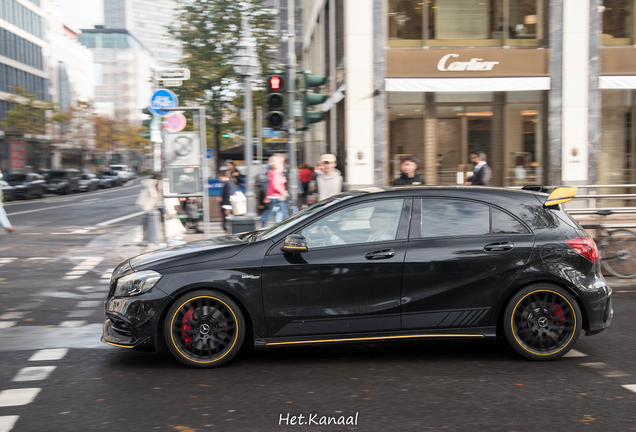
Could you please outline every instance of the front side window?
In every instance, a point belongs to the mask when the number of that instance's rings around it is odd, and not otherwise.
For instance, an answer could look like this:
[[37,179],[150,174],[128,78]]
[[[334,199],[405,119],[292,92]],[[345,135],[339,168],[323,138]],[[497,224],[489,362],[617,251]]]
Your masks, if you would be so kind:
[[395,199],[363,203],[342,209],[323,218],[303,229],[301,233],[307,240],[310,248],[344,245],[390,241],[396,239],[404,199]]

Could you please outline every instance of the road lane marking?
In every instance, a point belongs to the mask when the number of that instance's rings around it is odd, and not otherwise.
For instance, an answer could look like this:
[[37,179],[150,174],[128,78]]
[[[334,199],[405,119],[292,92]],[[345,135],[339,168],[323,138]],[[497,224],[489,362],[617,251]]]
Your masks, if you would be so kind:
[[[49,210],[69,207],[78,206],[85,206],[93,204],[91,203],[74,203],[76,204],[71,204],[56,206],[42,208],[38,209],[28,210],[18,212],[8,213],[7,216],[13,216]],[[101,203],[116,200],[121,200],[127,198],[132,198],[137,196],[136,193],[135,195],[131,195],[108,199],[99,201]]]
[[588,367],[592,369],[596,372],[606,377],[623,377],[630,376],[630,374],[625,373],[610,366],[605,363],[601,362],[594,362],[590,363],[581,363],[580,366]]
[[631,391],[636,393],[636,384],[631,384],[629,385],[623,385],[621,386]]
[[141,211],[141,212],[134,213],[129,215],[113,219],[103,222],[96,224],[96,226],[100,227],[109,225],[125,220],[142,215],[146,213],[145,211]]
[[39,388],[25,388],[19,389],[5,390],[0,393],[0,408],[4,407],[21,406],[26,405],[32,402],[42,389]]
[[5,322],[0,322],[0,329],[4,329],[12,327],[16,325],[16,322],[14,321],[3,321]]
[[43,349],[38,351],[31,356],[28,361],[45,361],[58,360],[63,359],[68,352],[68,348],[57,348],[53,349]]
[[585,357],[588,355],[573,349],[566,354],[562,357]]
[[0,432],[8,432],[12,430],[15,424],[19,418],[19,416],[1,416],[0,419]]
[[18,382],[39,381],[47,379],[52,372],[56,369],[56,366],[38,366],[34,367],[28,367],[22,368],[14,378],[13,378],[12,382]]
[[78,311],[73,311],[68,314],[67,313],[67,318],[84,318],[92,315],[96,312],[92,310],[80,310]]
[[79,327],[87,323],[85,322],[87,321],[77,320],[70,320],[68,321],[64,321],[59,324],[59,327],[67,327],[65,328]]
[[78,307],[83,308],[98,307],[103,304],[103,302],[97,301],[81,301],[75,306]]

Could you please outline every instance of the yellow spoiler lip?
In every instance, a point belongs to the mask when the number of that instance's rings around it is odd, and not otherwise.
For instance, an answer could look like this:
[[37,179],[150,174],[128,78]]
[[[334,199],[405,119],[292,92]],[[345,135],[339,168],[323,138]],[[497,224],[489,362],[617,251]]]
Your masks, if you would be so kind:
[[549,196],[543,206],[551,206],[561,204],[569,201],[573,199],[576,195],[577,191],[577,187],[557,187]]

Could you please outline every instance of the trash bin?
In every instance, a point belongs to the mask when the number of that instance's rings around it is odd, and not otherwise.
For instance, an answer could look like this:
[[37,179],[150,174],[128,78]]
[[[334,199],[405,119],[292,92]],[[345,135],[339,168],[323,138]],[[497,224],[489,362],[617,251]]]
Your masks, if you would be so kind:
[[148,244],[160,244],[163,240],[163,232],[161,220],[161,215],[158,209],[153,209],[143,215],[142,219],[143,229],[143,241]]
[[252,217],[244,216],[235,216],[231,215],[226,218],[231,223],[231,233],[234,234],[243,232],[256,231],[256,223],[257,219]]

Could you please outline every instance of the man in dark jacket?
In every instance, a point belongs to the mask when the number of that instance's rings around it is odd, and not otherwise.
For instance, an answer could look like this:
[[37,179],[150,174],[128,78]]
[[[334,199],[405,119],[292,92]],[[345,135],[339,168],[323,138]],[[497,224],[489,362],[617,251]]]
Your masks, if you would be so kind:
[[220,210],[220,214],[222,221],[222,227],[227,233],[231,233],[226,226],[226,216],[232,213],[230,197],[238,190],[237,187],[231,179],[230,177],[231,173],[229,170],[222,170],[219,174],[219,179],[223,184],[223,188],[221,194],[218,198]]
[[486,153],[479,151],[470,154],[471,163],[475,164],[473,175],[463,184],[468,185],[481,185],[485,186],[489,185],[492,174],[491,168],[487,165],[486,158]]
[[393,185],[396,186],[425,185],[425,182],[423,178],[415,172],[418,166],[417,161],[411,156],[406,156],[400,161],[401,176],[394,181]]

